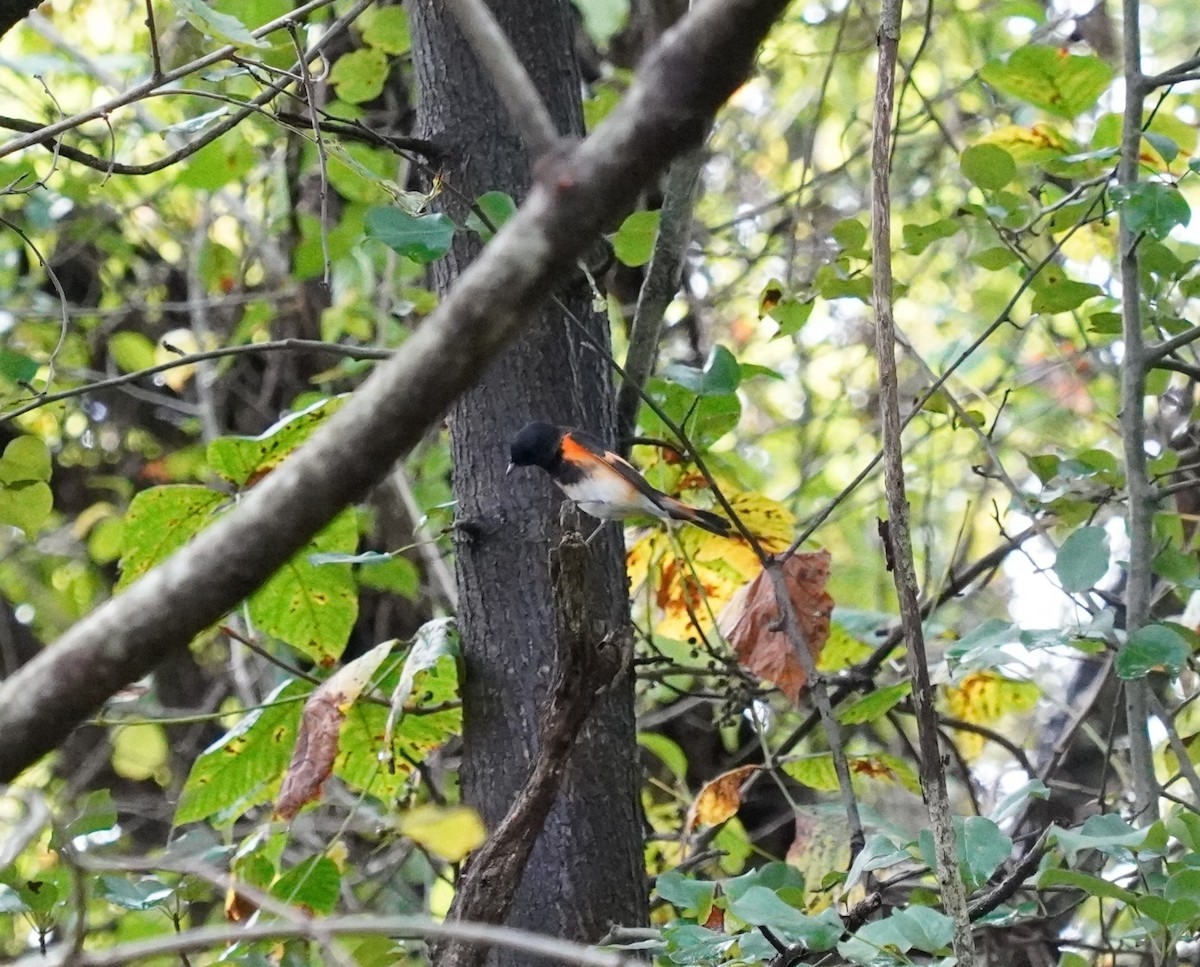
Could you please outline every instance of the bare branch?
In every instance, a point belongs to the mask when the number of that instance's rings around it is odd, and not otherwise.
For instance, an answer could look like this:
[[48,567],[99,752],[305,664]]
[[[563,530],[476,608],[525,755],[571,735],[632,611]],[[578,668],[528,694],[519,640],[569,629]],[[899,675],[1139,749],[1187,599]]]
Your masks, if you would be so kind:
[[[695,196],[704,162],[704,153],[698,150],[679,157],[672,165],[668,176],[655,246],[638,298],[624,364],[625,375],[619,390],[617,404],[617,429],[619,441],[631,439],[635,430],[642,392],[653,369],[657,355],[664,313],[679,289],[686,247],[690,239]],[[628,445],[621,452],[628,453]]]
[[37,954],[18,960],[14,967],[118,967],[148,959],[259,941],[297,939],[322,943],[335,936],[388,936],[417,938],[446,937],[483,946],[506,948],[574,967],[638,967],[642,962],[634,957],[614,952],[597,950],[569,940],[544,936],[512,928],[459,922],[440,923],[418,916],[346,916],[242,925],[234,924],[196,929],[98,950],[84,950],[73,956],[69,950],[55,950],[44,956]]
[[[1144,405],[1147,373],[1152,357],[1148,355],[1142,330],[1141,283],[1138,250],[1141,236],[1130,227],[1130,218],[1121,212],[1118,237],[1122,303],[1122,332],[1124,351],[1121,369],[1121,400],[1120,423],[1125,462],[1127,521],[1130,545],[1125,588],[1126,630],[1132,634],[1150,621],[1152,590],[1153,526],[1156,498],[1147,473]],[[1123,116],[1118,175],[1118,184],[1129,189],[1137,183],[1141,161],[1143,76],[1140,69],[1140,0],[1123,0],[1123,57],[1127,102]],[[1148,731],[1147,684],[1144,679],[1125,682],[1125,699],[1136,810],[1141,824],[1150,825],[1157,817],[1158,786],[1155,778],[1152,748]]]
[[786,0],[710,0],[695,7],[651,50],[630,93],[589,138],[544,166],[525,203],[462,276],[450,294],[390,361],[379,367],[350,400],[295,455],[242,496],[236,508],[159,567],[89,615],[0,686],[0,780],[9,779],[52,748],[110,694],[147,672],[174,648],[180,648],[254,590],[344,507],[362,498],[529,320],[554,284],[572,272],[577,258],[614,214],[629,209],[639,191],[673,156],[698,145],[718,106],[745,79],[758,45]]
[[895,346],[896,340],[892,301],[890,194],[890,129],[894,100],[895,68],[901,23],[901,0],[884,0],[880,16],[872,146],[872,230],[873,298],[876,320],[876,349],[880,379],[880,401],[885,483],[889,519],[883,527],[889,568],[893,573],[907,648],[920,751],[919,776],[932,827],[936,869],[943,907],[954,922],[953,948],[959,967],[974,967],[975,955],[964,884],[959,873],[955,832],[940,751],[937,716],[927,660],[909,526],[903,462],[902,439]]

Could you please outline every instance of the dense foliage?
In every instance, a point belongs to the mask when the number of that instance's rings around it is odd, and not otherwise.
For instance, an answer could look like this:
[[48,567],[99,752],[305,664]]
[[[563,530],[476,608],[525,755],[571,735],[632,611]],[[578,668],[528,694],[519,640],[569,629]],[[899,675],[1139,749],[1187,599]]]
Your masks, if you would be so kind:
[[[1200,924],[1200,779],[1193,764],[1197,696],[1196,397],[1200,249],[1189,226],[1200,163],[1191,6],[1178,0],[1141,5],[1144,86],[1129,92],[1120,53],[1133,41],[1114,10],[989,0],[904,10],[890,174],[904,469],[943,757],[965,885],[980,957],[1077,966],[1139,953],[1155,964],[1192,951]],[[438,303],[425,274],[461,232],[491,239],[517,205],[502,191],[481,196],[463,225],[436,211],[437,150],[411,137],[409,34],[403,7],[314,1],[297,17],[287,0],[178,0],[149,7],[117,0],[56,0],[0,43],[0,333],[0,670],[5,676],[224,514],[337,410],[375,360],[398,350]],[[675,964],[898,964],[945,959],[952,945],[921,788],[914,704],[885,529],[871,238],[870,155],[878,10],[858,4],[794,4],[709,136],[679,294],[671,303],[631,455],[656,487],[737,516],[745,530],[726,538],[693,530],[628,529],[652,926],[616,925],[607,940]],[[420,927],[382,918],[446,913],[460,862],[487,834],[457,794],[455,746],[461,732],[447,444],[435,431],[366,505],[346,509],[271,580],[146,684],[123,694],[0,797],[0,953],[110,947],[228,922],[229,937],[204,949],[240,963],[423,963]],[[584,112],[594,128],[627,89],[649,14],[616,0],[581,0],[580,51],[591,67]],[[659,239],[661,192],[610,234],[611,257],[593,279],[622,360],[640,282]],[[238,925],[360,914],[380,918],[318,939],[237,943]],[[788,634],[762,567],[768,554],[791,554],[780,572],[802,626]],[[1122,140],[1123,111],[1145,95],[1141,141]],[[830,700],[836,733],[813,710]]]

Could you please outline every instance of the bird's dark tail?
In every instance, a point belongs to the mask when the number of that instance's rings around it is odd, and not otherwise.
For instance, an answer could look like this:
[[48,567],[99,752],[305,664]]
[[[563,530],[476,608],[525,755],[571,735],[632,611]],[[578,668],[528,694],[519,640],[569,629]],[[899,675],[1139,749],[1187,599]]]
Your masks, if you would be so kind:
[[731,531],[731,526],[728,521],[714,513],[694,507],[677,500],[670,498],[665,504],[664,508],[670,517],[677,520],[685,521],[719,536],[728,536]]

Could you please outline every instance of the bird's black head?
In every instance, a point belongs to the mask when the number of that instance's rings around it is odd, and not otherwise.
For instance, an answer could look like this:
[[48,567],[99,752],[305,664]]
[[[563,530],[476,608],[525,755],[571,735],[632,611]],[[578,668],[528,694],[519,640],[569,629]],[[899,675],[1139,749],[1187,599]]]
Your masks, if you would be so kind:
[[529,422],[517,435],[511,443],[509,471],[515,466],[537,466],[547,469],[560,458],[563,432],[560,428],[541,422]]

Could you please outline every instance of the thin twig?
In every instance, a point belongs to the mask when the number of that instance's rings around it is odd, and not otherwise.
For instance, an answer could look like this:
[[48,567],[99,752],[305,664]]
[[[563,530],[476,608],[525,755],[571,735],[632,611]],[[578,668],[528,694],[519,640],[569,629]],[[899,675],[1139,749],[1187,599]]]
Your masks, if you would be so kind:
[[152,79],[158,80],[163,77],[162,65],[153,5],[153,0],[145,0],[146,16],[145,24],[149,33],[153,70]]
[[[654,249],[639,295],[630,331],[624,366],[626,375],[619,389],[617,403],[617,435],[619,441],[631,439],[635,432],[643,390],[655,364],[665,312],[678,291],[687,246],[690,241],[695,197],[705,158],[703,149],[696,149],[676,159],[669,171]],[[622,453],[628,455],[628,446],[622,445]]]
[[394,351],[367,347],[356,347],[305,339],[285,339],[270,342],[246,344],[221,348],[187,355],[136,372],[101,380],[51,394],[43,395],[6,413],[0,414],[0,423],[6,422],[51,403],[138,381],[171,369],[217,358],[260,352],[291,351],[319,351],[332,353],[358,360],[383,360],[391,357]]
[[959,874],[955,833],[939,746],[937,716],[928,667],[908,521],[908,507],[905,486],[892,302],[889,137],[894,100],[895,68],[901,21],[901,0],[883,0],[877,38],[879,46],[872,142],[872,232],[873,298],[876,320],[876,349],[880,379],[880,402],[885,484],[888,509],[887,542],[908,650],[908,660],[921,756],[919,776],[932,827],[936,870],[943,906],[954,922],[953,946],[959,967],[974,967],[975,954],[963,882]]

